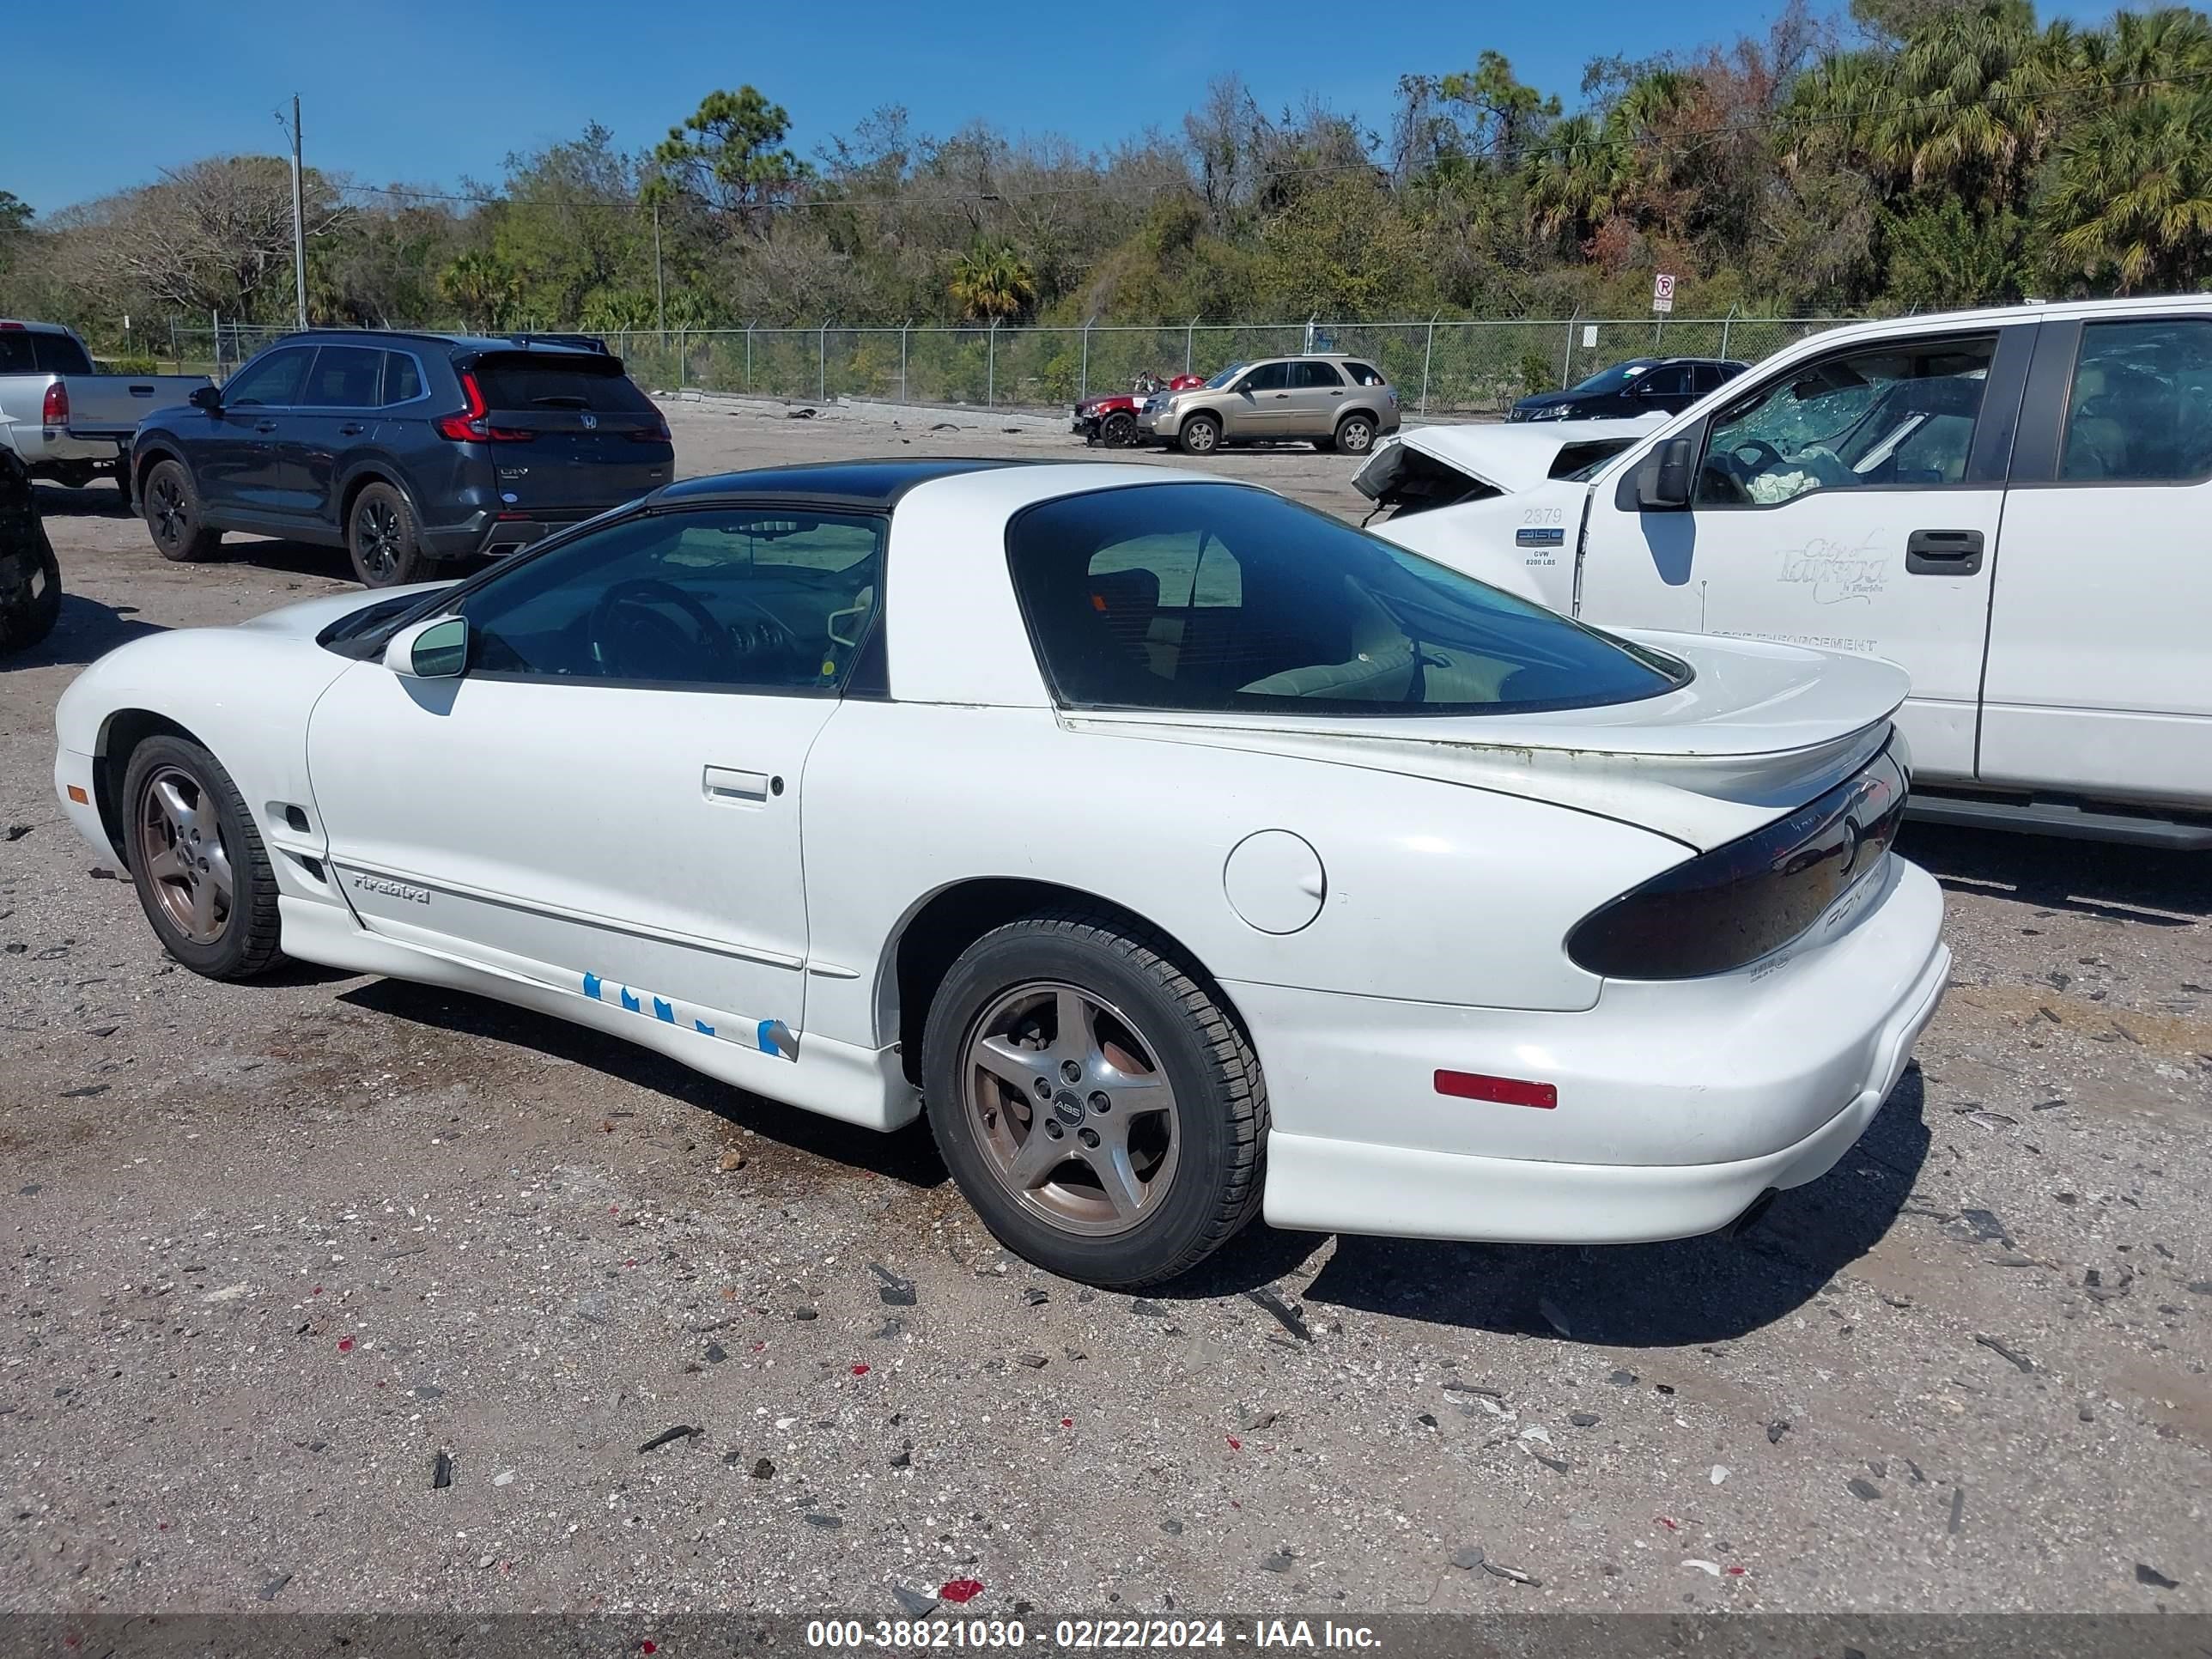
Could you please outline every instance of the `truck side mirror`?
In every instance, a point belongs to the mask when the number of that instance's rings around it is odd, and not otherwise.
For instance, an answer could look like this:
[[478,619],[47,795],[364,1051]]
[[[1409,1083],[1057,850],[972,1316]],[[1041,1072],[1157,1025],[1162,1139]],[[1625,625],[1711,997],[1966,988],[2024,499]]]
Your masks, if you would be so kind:
[[222,404],[221,391],[211,384],[197,387],[190,393],[188,401],[192,406],[211,413],[218,411]]
[[1638,511],[1683,511],[1691,505],[1692,477],[1697,457],[1702,446],[1703,431],[1694,428],[1689,434],[1666,439],[1658,443],[1625,483],[1632,482],[1632,509]]

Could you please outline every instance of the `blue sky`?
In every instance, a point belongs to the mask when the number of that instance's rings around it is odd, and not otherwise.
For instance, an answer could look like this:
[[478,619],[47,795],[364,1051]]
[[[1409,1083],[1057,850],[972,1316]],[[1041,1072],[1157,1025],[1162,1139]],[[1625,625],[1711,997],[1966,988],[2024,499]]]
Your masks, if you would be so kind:
[[884,103],[905,104],[917,131],[940,135],[977,116],[1018,133],[1060,132],[1099,145],[1154,125],[1172,130],[1215,76],[1241,72],[1269,108],[1313,93],[1384,128],[1400,74],[1470,67],[1486,46],[1506,52],[1522,77],[1573,100],[1584,60],[1598,52],[1643,55],[1764,27],[1778,7],[1698,0],[1594,0],[1489,7],[1419,0],[1211,0],[1199,6],[1045,0],[1026,6],[729,0],[654,7],[564,0],[365,0],[344,5],[224,0],[217,7],[112,0],[97,7],[20,4],[4,27],[10,62],[0,182],[42,213],[157,177],[160,169],[213,153],[282,147],[273,111],[301,94],[310,162],[370,182],[434,186],[496,179],[504,155],[569,137],[596,118],[633,149],[656,141],[712,89],[751,82],[789,110],[802,155]]

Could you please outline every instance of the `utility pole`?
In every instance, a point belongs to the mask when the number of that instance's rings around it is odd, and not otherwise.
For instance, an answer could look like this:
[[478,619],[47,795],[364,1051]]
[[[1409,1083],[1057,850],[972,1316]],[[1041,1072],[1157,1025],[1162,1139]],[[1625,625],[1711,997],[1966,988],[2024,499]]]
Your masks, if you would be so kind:
[[301,331],[307,329],[307,319],[304,235],[304,200],[300,98],[294,94],[290,123],[293,232],[295,272],[296,325]]
[[657,323],[665,349],[666,332],[664,276],[661,252],[659,200],[656,194],[653,203],[653,231],[655,268]]

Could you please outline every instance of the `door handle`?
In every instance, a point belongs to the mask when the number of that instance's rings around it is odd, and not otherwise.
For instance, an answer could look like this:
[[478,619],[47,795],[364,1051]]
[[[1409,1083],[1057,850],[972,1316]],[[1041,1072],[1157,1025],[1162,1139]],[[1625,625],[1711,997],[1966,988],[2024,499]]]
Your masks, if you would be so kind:
[[763,773],[708,765],[702,769],[702,793],[710,803],[729,805],[757,807],[764,805],[771,793],[781,793],[782,781]]
[[1277,399],[1287,399],[1291,394],[1286,392],[1279,392],[1271,395]]
[[266,421],[257,423],[256,431],[264,434],[275,432],[277,428],[277,423],[273,421]]
[[359,423],[350,423],[339,428],[339,435],[350,437],[360,434],[368,428]]
[[1983,562],[1984,536],[1979,530],[1919,530],[1910,533],[1906,546],[1907,574],[1960,576],[1978,574]]

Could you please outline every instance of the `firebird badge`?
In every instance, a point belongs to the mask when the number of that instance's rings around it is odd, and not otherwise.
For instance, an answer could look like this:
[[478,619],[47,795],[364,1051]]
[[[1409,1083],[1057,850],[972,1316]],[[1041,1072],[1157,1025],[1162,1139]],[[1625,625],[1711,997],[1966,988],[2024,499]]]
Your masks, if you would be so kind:
[[431,902],[431,895],[428,889],[371,875],[355,873],[352,878],[355,887],[358,890],[427,905]]

